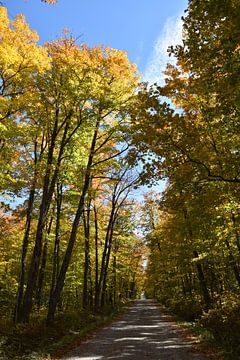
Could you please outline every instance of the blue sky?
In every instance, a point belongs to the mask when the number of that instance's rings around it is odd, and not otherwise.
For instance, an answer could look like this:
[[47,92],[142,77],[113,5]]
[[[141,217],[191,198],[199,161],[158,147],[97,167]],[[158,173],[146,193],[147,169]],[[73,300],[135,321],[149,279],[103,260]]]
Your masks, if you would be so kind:
[[130,61],[137,64],[139,72],[143,74],[144,79],[152,82],[157,80],[161,82],[161,72],[164,68],[168,58],[166,54],[166,49],[168,45],[176,44],[180,41],[181,33],[181,25],[180,18],[187,6],[187,0],[58,0],[58,4],[54,5],[48,5],[43,3],[39,0],[4,0],[9,12],[10,19],[17,14],[21,13],[25,14],[26,18],[32,29],[36,30],[40,36],[40,43],[54,39],[61,34],[63,29],[67,27],[76,36],[80,36],[80,42],[84,42],[91,46],[101,44],[121,50],[127,51]]
[[[62,32],[64,28],[68,28],[75,37],[81,36],[79,42],[84,42],[91,46],[101,44],[115,48],[120,50],[127,51],[130,61],[136,63],[139,71],[142,75],[144,80],[150,83],[156,82],[160,83],[164,83],[162,72],[168,62],[174,61],[169,58],[166,52],[167,46],[181,43],[181,17],[187,7],[187,0],[58,0],[58,4],[54,5],[48,5],[38,0],[3,0],[8,8],[9,17],[13,19],[16,14],[24,14],[31,28],[37,31],[40,37],[40,43],[56,39]],[[152,190],[161,191],[164,187],[164,182],[160,182],[158,186],[153,186]],[[146,186],[140,189],[140,193],[147,191]]]

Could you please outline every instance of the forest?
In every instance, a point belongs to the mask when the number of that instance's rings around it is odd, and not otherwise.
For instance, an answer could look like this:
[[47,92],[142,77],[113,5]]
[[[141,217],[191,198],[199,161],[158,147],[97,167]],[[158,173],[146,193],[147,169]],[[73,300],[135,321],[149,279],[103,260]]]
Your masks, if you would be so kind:
[[[239,203],[240,183],[240,6],[239,0],[189,0],[183,20],[183,44],[169,47],[169,56],[176,58],[176,65],[168,65],[165,70],[165,85],[149,84],[143,81],[135,65],[130,62],[126,52],[102,46],[91,47],[66,32],[54,41],[39,45],[37,33],[31,29],[23,15],[10,19],[4,6],[0,7],[0,246],[0,327],[2,331],[0,356],[4,359],[41,359],[37,355],[25,354],[29,334],[35,349],[43,330],[56,342],[63,336],[63,326],[71,330],[92,327],[142,294],[157,301],[168,311],[185,321],[213,342],[221,345],[227,359],[240,359],[239,333],[240,329],[240,207]],[[161,192],[151,191],[151,185],[165,180],[165,189]],[[138,195],[143,185],[150,187],[143,199]]]

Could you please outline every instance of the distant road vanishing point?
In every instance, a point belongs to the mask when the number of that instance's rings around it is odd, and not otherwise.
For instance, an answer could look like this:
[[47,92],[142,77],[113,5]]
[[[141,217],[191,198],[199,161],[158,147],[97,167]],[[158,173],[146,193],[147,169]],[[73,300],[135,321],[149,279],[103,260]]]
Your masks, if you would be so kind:
[[193,343],[182,336],[181,331],[177,325],[166,320],[166,315],[161,314],[158,307],[150,300],[142,299],[136,301],[133,307],[121,317],[121,319],[113,323],[109,326],[99,330],[95,336],[63,357],[64,360],[108,360],[112,359],[133,360],[207,360],[207,357],[192,351],[193,349]]

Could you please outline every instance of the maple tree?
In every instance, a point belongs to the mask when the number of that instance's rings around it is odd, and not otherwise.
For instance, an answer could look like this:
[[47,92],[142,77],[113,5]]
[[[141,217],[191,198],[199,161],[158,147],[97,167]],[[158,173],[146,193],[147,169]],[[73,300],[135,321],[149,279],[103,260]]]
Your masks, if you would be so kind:
[[[205,323],[213,332],[218,333],[212,321],[220,323],[225,301],[228,303],[230,316],[234,317],[234,302],[239,290],[239,138],[238,134],[239,110],[238,72],[239,68],[239,3],[234,1],[222,2],[192,0],[189,4],[183,23],[183,44],[168,50],[177,60],[176,66],[168,65],[166,69],[166,85],[161,87],[157,85],[142,90],[139,94],[139,107],[132,109],[133,123],[132,130],[135,147],[132,151],[134,163],[136,155],[142,163],[146,173],[141,179],[149,181],[149,175],[155,178],[167,180],[167,186],[162,196],[155,200],[159,212],[157,224],[148,228],[147,239],[150,253],[147,271],[146,291],[177,313],[190,320],[197,319],[205,310]],[[155,203],[147,199],[145,207],[150,215],[154,212],[148,205]],[[215,318],[210,315],[209,309],[215,309]],[[169,98],[172,105],[165,102],[161,96]],[[226,329],[221,328],[222,333],[228,338]]]
[[[5,227],[7,232],[7,219],[15,219],[17,236],[9,231],[9,238],[15,250],[21,251],[20,272],[16,260],[8,275],[14,285],[11,290],[11,297],[15,290],[17,294],[14,315],[14,322],[28,322],[33,309],[48,308],[48,322],[52,323],[57,305],[61,307],[62,299],[73,301],[75,290],[81,293],[83,306],[97,309],[109,302],[111,298],[115,305],[131,293],[124,291],[129,282],[135,285],[136,268],[134,278],[127,274],[124,284],[119,285],[118,274],[118,260],[117,249],[121,249],[114,237],[122,216],[129,206],[125,204],[131,184],[119,174],[119,163],[126,157],[129,147],[126,127],[129,122],[128,110],[130,103],[135,101],[139,81],[135,66],[129,63],[126,53],[101,46],[91,48],[83,44],[77,45],[73,37],[64,36],[42,47],[37,44],[38,35],[31,31],[23,16],[19,16],[13,21],[8,21],[6,9],[1,7],[1,54],[1,124],[2,128],[1,149],[1,159],[3,168],[2,189],[11,196],[20,196],[25,201],[15,210],[6,208],[3,216]],[[1,267],[1,272],[9,261],[8,253],[4,249]],[[132,232],[133,243],[129,245],[129,253],[137,240]],[[97,200],[104,196],[112,196],[112,201],[106,200]],[[76,240],[80,245],[79,250],[73,250]],[[102,201],[103,209],[99,210],[96,204]],[[128,240],[128,235],[122,243],[123,248]],[[78,278],[77,282],[71,282],[72,278]],[[79,265],[78,257],[84,259]],[[140,255],[135,267],[142,259]],[[123,263],[129,260],[123,256]],[[95,257],[91,256],[94,247]],[[95,266],[95,279],[92,271]],[[4,295],[7,289],[4,284]],[[105,243],[105,251],[101,243]],[[102,210],[105,214],[102,220]],[[78,285],[83,281],[83,286]]]
[[[21,112],[25,107],[29,93],[33,91],[36,72],[43,72],[48,66],[48,59],[46,50],[37,45],[38,37],[37,32],[31,31],[23,15],[17,16],[15,20],[10,21],[7,16],[7,12],[4,7],[0,7],[0,35],[1,39],[0,50],[0,78],[1,82],[0,89],[0,101],[1,111],[0,116],[1,138],[0,142],[1,156],[1,190],[11,182],[16,189],[16,183],[17,169],[14,168],[14,162],[10,159],[15,156],[15,152],[21,151],[19,145],[16,149],[16,139],[20,139],[24,144],[24,136],[26,133],[27,125],[18,121]],[[8,166],[5,165],[8,161]]]
[[[220,321],[225,304],[230,304],[228,311],[234,311],[240,285],[239,257],[240,251],[239,164],[239,6],[236,0],[216,1],[190,0],[183,22],[183,45],[168,48],[170,55],[176,57],[176,66],[168,65],[165,71],[166,81],[164,86],[141,84],[135,65],[130,63],[125,52],[101,46],[90,47],[85,44],[78,44],[72,36],[66,35],[39,47],[37,34],[30,29],[22,15],[10,22],[5,8],[0,8],[0,115],[1,194],[5,203],[1,203],[0,223],[2,231],[0,238],[1,255],[0,272],[2,276],[0,293],[4,301],[3,309],[9,315],[13,310],[8,301],[15,301],[14,322],[30,322],[31,315],[42,317],[51,325],[56,316],[71,309],[94,313],[100,312],[108,307],[118,307],[122,301],[135,298],[145,288],[147,296],[155,298],[190,321],[202,316],[207,325],[213,328],[214,313]],[[148,192],[142,205],[131,194],[141,184],[149,185],[164,178],[166,186],[162,194]],[[6,195],[11,199],[22,198],[23,202],[12,209]],[[146,273],[142,265],[148,256]]]
[[[31,46],[35,46],[38,59],[34,67],[30,62],[32,58],[26,60],[29,67],[25,69],[24,80],[20,77],[21,91],[21,103],[18,98],[18,108],[13,106],[15,98],[8,93],[7,97],[11,114],[6,111],[6,119],[12,118],[16,127],[22,127],[22,140],[16,142],[15,150],[18,146],[18,158],[22,164],[21,175],[21,185],[18,189],[18,194],[28,194],[26,222],[22,235],[23,237],[20,276],[14,317],[16,322],[28,322],[34,300],[40,307],[48,262],[51,234],[55,228],[54,253],[49,305],[48,322],[52,321],[62,292],[67,271],[69,266],[81,219],[85,222],[83,230],[87,239],[87,222],[84,211],[85,202],[93,180],[98,174],[105,175],[108,179],[108,173],[116,158],[127,152],[128,146],[123,131],[127,118],[127,106],[133,101],[139,82],[134,65],[130,64],[125,53],[113,49],[101,47],[89,48],[85,44],[77,45],[72,37],[64,37],[45,45],[43,49],[36,44],[37,35],[29,30],[23,17],[19,17],[18,27],[22,30],[14,34],[23,43],[21,31],[30,39]],[[60,257],[60,245],[63,197],[71,188],[75,188],[78,195],[78,203],[73,204],[72,217],[73,221],[67,232],[69,238]],[[107,263],[101,269],[101,287],[106,288],[107,272],[110,255],[109,250],[105,255]],[[84,294],[87,293],[88,263],[86,259],[85,270]],[[13,43],[13,51],[19,54],[18,43]],[[112,237],[114,223],[109,220],[110,232]],[[9,31],[14,32],[14,20]],[[28,137],[23,133],[23,129],[28,129]],[[17,168],[20,164],[18,159],[14,164]],[[88,247],[87,241],[85,245],[85,253]],[[74,158],[75,162],[70,161]]]

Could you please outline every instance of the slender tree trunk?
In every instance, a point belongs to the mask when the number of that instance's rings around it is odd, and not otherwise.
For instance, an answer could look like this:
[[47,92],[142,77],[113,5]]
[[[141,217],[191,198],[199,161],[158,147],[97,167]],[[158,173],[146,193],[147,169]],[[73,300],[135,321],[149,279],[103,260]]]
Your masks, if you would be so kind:
[[231,248],[228,240],[225,240],[226,245],[228,249],[228,253],[229,261],[231,267],[234,273],[236,281],[237,281],[239,287],[240,285],[240,276],[239,269],[236,262],[231,250]]
[[89,281],[90,285],[89,292],[89,305],[92,310],[94,310],[94,289],[93,285],[92,268],[91,264],[90,262],[89,277]]
[[82,193],[72,227],[72,229],[68,244],[63,261],[56,283],[54,290],[50,298],[49,303],[47,319],[47,325],[49,325],[53,322],[56,309],[64,284],[66,274],[70,262],[73,249],[77,234],[78,225],[83,214],[84,208],[84,201],[86,193],[88,188],[89,182],[89,176],[86,176],[85,182],[84,189]]
[[[200,285],[200,287],[202,294],[206,310],[209,310],[211,306],[212,302],[207,285],[203,270],[202,265],[199,261],[196,262],[197,274]],[[188,231],[191,242],[193,239],[193,233],[191,223],[189,220],[189,216],[187,208],[184,205],[183,212],[184,216],[187,223]],[[199,258],[198,252],[195,249],[193,252],[193,256],[195,259]]]
[[183,296],[186,297],[187,293],[187,286],[185,284],[185,280],[183,276],[181,279],[181,285]]
[[[103,283],[106,265],[108,249],[109,245],[109,241],[111,229],[111,225],[114,217],[115,206],[114,205],[114,201],[112,202],[112,206],[111,213],[109,219],[106,233],[105,238],[104,247],[102,255],[101,266],[98,284],[98,288],[97,290],[99,298],[99,301],[101,297],[101,304],[103,301],[103,294],[102,296],[103,290]],[[99,307],[99,303],[97,303],[97,310]]]
[[42,249],[42,242],[44,229],[47,217],[48,210],[50,206],[51,198],[51,194],[48,193],[52,162],[53,162],[53,153],[55,145],[55,141],[52,141],[51,145],[49,149],[48,156],[47,167],[44,179],[43,192],[42,199],[40,207],[39,215],[39,219],[37,227],[35,243],[30,266],[28,277],[27,286],[24,297],[23,302],[21,320],[23,322],[29,322],[29,318],[32,306],[32,299],[34,290],[35,290],[38,273]]
[[[206,309],[207,310],[209,310],[211,308],[212,302],[209,292],[204,274],[201,263],[197,262],[197,265],[196,263],[198,278],[199,280],[202,293]],[[198,253],[199,252],[195,251],[193,253],[194,258],[199,258]]]
[[90,257],[90,210],[91,200],[90,198],[87,204],[86,215],[83,211],[84,234],[85,240],[85,250],[84,269],[84,273],[83,292],[83,308],[86,308],[88,305],[88,283],[89,277]]
[[183,280],[185,285],[184,284],[185,288],[186,294],[189,294],[191,297],[192,293],[192,276],[190,272],[185,275]]
[[102,284],[102,288],[101,303],[101,307],[105,307],[104,306],[106,302],[106,296],[107,282],[108,270],[109,266],[110,258],[112,247],[113,232],[114,226],[114,220],[113,218],[110,224],[110,230],[108,242],[107,252],[106,256],[106,260],[104,268]]
[[23,292],[25,273],[27,252],[29,240],[29,236],[31,224],[32,214],[34,201],[35,191],[35,183],[30,191],[28,203],[26,222],[25,231],[22,245],[21,260],[20,272],[19,277],[18,288],[14,313],[14,323],[16,323],[20,321],[20,311],[22,303],[23,297]]
[[43,248],[41,266],[39,272],[38,280],[38,284],[36,290],[36,303],[38,307],[39,309],[41,304],[42,290],[44,277],[45,273],[45,269],[47,258],[47,253],[48,241],[49,233],[50,235],[53,219],[53,217],[51,217],[50,220],[48,227],[46,231],[45,239]]
[[80,220],[83,214],[84,209],[85,197],[89,188],[90,184],[91,174],[91,168],[93,161],[98,132],[100,124],[100,118],[97,118],[96,124],[91,146],[88,162],[86,170],[85,179],[83,188],[82,193],[80,197],[77,211],[73,222],[71,234],[69,240],[63,261],[58,278],[57,279],[55,288],[49,301],[48,313],[47,318],[47,326],[54,322],[54,317],[57,305],[60,298],[61,294],[63,288],[66,275],[69,265],[70,261],[77,234],[77,232]]
[[113,306],[116,306],[118,302],[117,299],[117,255],[116,257],[118,249],[117,243],[117,240],[115,236],[114,240],[113,245],[114,256],[113,254]]
[[95,234],[95,287],[94,300],[94,304],[95,310],[96,312],[98,307],[99,301],[98,282],[98,237],[99,239],[98,232],[98,223],[97,210],[95,204],[94,207],[94,216]]
[[[15,324],[21,321],[21,313],[23,297],[23,293],[25,274],[26,263],[26,259],[29,241],[29,237],[31,225],[32,215],[35,195],[37,178],[38,177],[37,164],[41,161],[45,148],[41,146],[40,154],[38,156],[38,149],[37,137],[34,144],[34,171],[32,187],[30,191],[29,196],[27,211],[26,220],[25,230],[22,244],[22,248],[20,268],[18,287],[14,312],[14,322]],[[42,144],[44,140],[44,134],[42,140]]]
[[23,301],[21,321],[24,322],[29,322],[29,318],[32,307],[33,299],[33,295],[36,285],[38,274],[42,249],[42,245],[44,230],[47,219],[48,212],[50,207],[55,186],[58,176],[59,170],[66,141],[67,132],[69,127],[69,123],[66,123],[62,138],[56,166],[53,174],[51,179],[50,179],[52,171],[51,169],[53,164],[53,158],[55,147],[56,140],[58,133],[58,115],[59,111],[57,109],[56,114],[56,118],[51,142],[49,147],[47,164],[43,187],[43,193],[40,208],[34,248],[29,271],[27,285]]
[[39,310],[41,304],[42,290],[43,283],[44,277],[45,266],[46,264],[47,254],[48,238],[46,234],[45,237],[42,254],[42,258],[41,265],[39,270],[37,288],[36,286],[36,291],[35,302]]
[[238,230],[236,224],[236,220],[235,215],[232,211],[231,213],[231,217],[235,233],[236,243],[238,250],[239,254],[240,252],[240,234]]
[[60,221],[62,205],[63,191],[63,184],[58,182],[57,184],[56,195],[56,215],[55,236],[54,249],[53,260],[53,264],[52,281],[50,293],[50,298],[52,294],[54,289],[57,277],[59,273],[59,261],[60,241]]
[[[132,184],[133,184],[135,180],[133,182],[129,183],[125,186],[119,187],[121,183],[122,177],[115,185],[113,190],[111,206],[111,211],[108,223],[105,239],[104,247],[102,257],[100,274],[98,284],[98,290],[97,288],[98,295],[101,300],[101,306],[103,306],[105,302],[106,293],[107,275],[111,251],[114,226],[117,217],[118,211],[127,197],[126,193],[123,198],[118,204],[121,194],[123,194],[125,190],[129,189]],[[99,307],[99,304],[96,306]]]
[[117,302],[117,270],[116,272],[117,268],[117,265],[116,254],[114,254],[113,259],[113,305],[116,306]]

